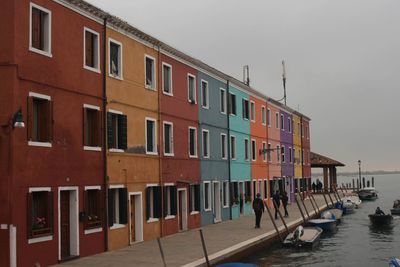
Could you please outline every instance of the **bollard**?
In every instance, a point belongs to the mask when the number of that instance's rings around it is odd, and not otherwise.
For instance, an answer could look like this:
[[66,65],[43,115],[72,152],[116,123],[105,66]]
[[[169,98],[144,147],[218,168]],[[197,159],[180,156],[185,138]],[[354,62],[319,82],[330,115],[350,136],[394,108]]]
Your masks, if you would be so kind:
[[282,236],[281,236],[278,228],[272,215],[268,205],[265,203],[264,203],[268,213],[275,229],[282,244],[283,242]]
[[208,256],[205,243],[203,235],[202,229],[198,230],[200,231],[201,240],[204,254],[205,256],[207,267],[211,267],[208,257]]
[[278,213],[280,218],[281,218],[281,220],[286,230],[287,234],[289,234],[289,231],[287,226],[280,211],[279,207],[278,207],[276,202],[275,201],[274,199],[273,202],[274,206]]
[[166,263],[164,254],[161,243],[160,238],[157,238],[157,240],[159,247],[163,263],[163,266],[165,267],[167,266]]
[[300,212],[303,219],[304,223],[306,223],[306,220],[302,210],[299,203],[297,198],[297,194],[295,194],[295,199]]

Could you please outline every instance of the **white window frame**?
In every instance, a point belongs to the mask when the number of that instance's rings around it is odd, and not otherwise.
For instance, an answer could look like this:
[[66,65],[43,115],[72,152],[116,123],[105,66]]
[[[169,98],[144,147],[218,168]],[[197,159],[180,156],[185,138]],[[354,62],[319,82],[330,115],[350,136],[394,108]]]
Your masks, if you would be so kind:
[[[29,21],[29,51],[31,51],[48,57],[52,58],[52,13],[50,10],[31,2],[30,4]],[[44,51],[33,47],[32,44],[32,8],[34,8],[39,9],[39,10],[48,14],[47,29],[47,34],[45,42],[46,42],[48,47]]]
[[250,153],[251,153],[250,149],[250,145],[249,140],[248,138],[244,138],[244,159],[245,161],[249,161],[250,159]]
[[[200,85],[201,93],[201,104],[202,108],[207,109],[209,109],[209,85],[208,81],[201,79],[201,87]],[[204,99],[203,84],[207,85],[206,86],[205,89],[206,87],[206,105],[204,105],[203,100]]]
[[225,194],[225,198],[223,198],[223,208],[228,208],[229,206],[229,181],[223,181],[222,184],[222,188],[223,192],[222,193],[222,198]]
[[[162,62],[162,90],[163,94],[170,96],[173,96],[173,87],[172,76],[173,78],[172,71],[172,65],[168,64],[169,63]],[[164,86],[165,85],[164,78],[164,66],[170,69],[169,86],[170,92],[166,92]]]
[[283,132],[285,129],[285,125],[284,127],[285,123],[284,118],[284,114],[281,113],[280,116],[280,122],[281,126],[280,124],[281,127],[280,127]]
[[272,150],[272,145],[273,144],[269,143],[267,145],[267,161],[270,163],[272,163],[272,152],[271,154]]
[[264,141],[262,141],[262,149],[263,153],[262,154],[262,158],[263,162],[267,162],[267,154],[268,152],[267,147],[267,143]]
[[148,218],[147,223],[150,223],[159,221],[159,218],[155,218],[154,215],[154,202],[153,204],[154,198],[154,187],[160,186],[157,184],[148,184],[147,183],[146,188],[151,187],[150,195],[149,200],[150,198],[150,203],[149,205],[150,209],[149,220]]
[[[155,58],[149,55],[145,54],[144,59],[144,80],[145,88],[147,89],[156,91],[157,85],[157,75],[156,60]],[[153,64],[152,65],[153,72],[152,70],[152,81],[153,81],[152,85],[147,85],[146,80],[147,76],[146,65],[146,59],[148,59],[152,60]]]
[[193,85],[194,93],[193,91],[194,103],[192,104],[197,104],[197,99],[196,80],[196,76],[190,73],[188,73],[187,76],[187,98],[189,103],[192,103],[190,97],[189,98],[190,94],[189,92],[190,90],[190,78],[193,78]]
[[[211,182],[209,181],[204,181],[203,184],[203,197],[204,211],[210,211],[212,210],[212,206],[211,199],[212,201],[211,194]],[[209,207],[206,207],[206,193],[206,184],[208,184],[208,201]]]
[[[236,142],[236,136],[232,135],[230,135],[229,146],[230,144],[230,155],[229,155],[231,159],[232,160],[236,160],[237,151],[235,150],[237,149]],[[231,148],[233,147],[234,149]]]
[[[30,141],[28,141],[28,146],[48,147],[50,148],[52,147],[52,143],[50,142]],[[28,96],[31,97],[40,99],[44,100],[51,101],[51,96],[46,95],[38,93],[33,92],[29,92]]]
[[287,122],[288,120],[288,132],[291,133],[292,133],[291,120],[291,119],[289,116]]
[[279,112],[276,112],[275,114],[276,124],[275,122],[276,129],[279,129],[280,127],[280,121]]
[[238,111],[237,102],[237,97],[235,93],[229,92],[227,95],[228,99],[228,103],[231,102],[232,102],[231,99],[231,95],[233,95],[235,99],[235,113],[231,113],[229,109],[230,108],[229,103],[227,107],[230,117],[231,116],[237,116]]
[[281,154],[280,152],[281,156],[281,163],[286,163],[286,156],[285,145],[281,145]]
[[249,106],[250,112],[250,120],[253,122],[257,121],[256,120],[256,114],[255,103],[254,101],[250,101],[250,108]]
[[[97,73],[101,73],[100,62],[100,37],[99,33],[89,28],[85,27],[84,26],[83,35],[84,46],[83,49],[83,68]],[[86,32],[89,32],[93,34],[97,37],[97,41],[95,45],[96,52],[95,53],[96,58],[94,59],[95,63],[95,67],[91,67],[86,65]]]
[[262,125],[265,126],[266,124],[266,117],[267,119],[266,115],[267,117],[266,112],[266,108],[265,106],[261,106],[261,117]]
[[277,157],[277,163],[281,163],[281,149],[280,145],[277,145],[277,155],[276,153]]
[[[202,136],[201,134],[202,142],[202,157],[205,158],[210,158],[210,134],[208,129],[202,129]],[[207,133],[207,155],[205,155],[204,146],[204,133]]]
[[292,155],[293,157],[292,151],[292,147],[289,147],[288,151],[289,159],[289,163],[292,163],[293,162],[293,158]]
[[175,218],[175,215],[172,215],[171,212],[172,208],[171,204],[171,190],[173,186],[176,186],[172,183],[166,183],[163,185],[167,188],[166,192],[167,196],[166,195],[167,203],[166,214],[167,214],[164,219],[167,220]]
[[119,221],[120,214],[119,213],[119,204],[120,206],[119,199],[119,189],[125,188],[125,186],[121,184],[119,185],[111,185],[110,184],[109,189],[115,190],[114,193],[114,198],[115,204],[114,209],[116,213],[115,219],[113,224],[114,225],[110,227],[111,230],[116,229],[122,228],[126,226],[128,224],[120,224]]
[[[245,98],[242,98],[242,118],[245,120],[250,120],[250,103],[249,99]],[[247,111],[246,109],[246,113],[248,116],[248,118],[245,117],[244,115],[245,115],[243,111],[245,110],[244,103],[246,100],[248,104],[247,108],[248,107]]]
[[[99,146],[85,146],[84,144],[83,148],[84,150],[91,151],[102,151],[102,147],[101,145]],[[84,109],[88,109],[97,110],[97,111],[101,112],[101,108],[98,106],[88,104],[84,104],[83,107]]]
[[[227,156],[228,150],[228,145],[227,134],[223,133],[221,133],[220,136],[221,136],[220,141],[221,139],[221,158],[225,160],[227,159],[228,155]],[[223,156],[223,152],[224,154],[226,156]],[[223,137],[224,135],[224,139],[223,141]]]
[[[146,154],[153,155],[158,155],[157,148],[157,120],[153,118],[149,117],[145,117],[145,142]],[[147,148],[147,123],[148,121],[152,121],[154,124],[154,133],[153,147],[155,151],[148,151]]]
[[[115,148],[111,148],[107,150],[109,150],[109,152],[121,153],[123,153],[126,152],[122,149]],[[111,113],[118,115],[124,115],[123,112],[111,109],[109,109],[108,112]],[[117,126],[117,130],[118,132],[118,128]],[[118,137],[118,134],[117,135]]]
[[[108,38],[108,71],[109,77],[114,78],[119,80],[123,80],[123,48],[122,43],[118,41],[111,38]],[[119,76],[111,74],[111,49],[110,51],[111,46],[111,42],[117,45],[119,45],[119,52],[118,54],[120,62],[119,67],[120,68],[119,73],[120,74]]]
[[[164,144],[163,148],[164,156],[174,156],[174,143],[173,132],[174,134],[173,127],[173,123],[168,121],[163,121],[163,144]],[[166,153],[165,150],[165,141],[166,143],[165,136],[165,125],[169,125],[171,130],[170,137],[171,140],[169,140],[170,146],[170,153]],[[147,145],[147,142],[146,143]]]
[[[196,158],[198,157],[197,148],[198,143],[197,140],[197,128],[195,127],[189,126],[188,129],[188,152],[189,158]],[[194,130],[194,150],[195,154],[193,155],[190,154],[190,130]]]
[[267,108],[267,115],[266,116],[268,127],[271,127],[271,109],[269,108]]
[[[227,96],[226,89],[222,88],[220,88],[220,113],[222,114],[226,114],[227,112]],[[222,99],[222,102],[221,99],[222,95],[221,94],[223,91],[224,99]],[[221,102],[223,104],[223,106],[221,106]],[[224,108],[224,110],[221,109]]]
[[[256,141],[255,139],[251,139],[251,144],[249,145],[251,145],[250,149],[251,153],[251,159],[252,161],[256,161],[257,157],[257,152],[256,154],[257,146]],[[253,145],[254,143],[254,147],[253,149]]]

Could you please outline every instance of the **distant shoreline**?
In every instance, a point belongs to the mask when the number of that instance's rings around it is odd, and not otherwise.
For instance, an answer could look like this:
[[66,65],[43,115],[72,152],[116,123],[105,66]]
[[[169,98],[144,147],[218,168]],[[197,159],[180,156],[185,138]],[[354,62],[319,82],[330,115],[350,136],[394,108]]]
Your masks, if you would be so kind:
[[[394,171],[369,171],[361,172],[361,176],[380,175],[396,174],[400,174],[400,171],[396,171],[398,170]],[[357,171],[355,172],[339,172],[338,171],[337,176],[358,176],[359,174],[359,172]],[[316,173],[312,175],[315,176],[323,176],[323,173]]]

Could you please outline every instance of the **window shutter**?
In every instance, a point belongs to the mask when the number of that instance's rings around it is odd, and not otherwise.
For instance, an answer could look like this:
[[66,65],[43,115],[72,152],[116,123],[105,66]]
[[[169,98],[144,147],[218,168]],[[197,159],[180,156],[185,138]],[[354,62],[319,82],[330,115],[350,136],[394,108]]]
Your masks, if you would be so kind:
[[127,224],[127,212],[128,214],[127,205],[127,188],[122,188],[120,189],[119,190],[119,211],[120,219],[119,217],[120,224]]
[[121,149],[126,150],[127,148],[127,116],[125,115],[119,115],[118,118],[118,148]]
[[168,197],[167,192],[168,188],[169,187],[165,186],[161,189],[163,189],[163,215],[165,218],[168,214],[167,208],[168,206]]
[[33,138],[32,134],[33,128],[33,98],[31,97],[27,97],[27,137],[28,141],[32,140]]
[[108,189],[108,225],[109,227],[113,226],[114,222],[114,189]]
[[93,60],[93,43],[94,35],[91,33],[87,31],[85,33],[85,61],[86,66],[94,67]]
[[177,215],[177,188],[176,186],[172,186],[171,189],[171,215]]
[[195,209],[196,211],[200,211],[200,185],[195,185]]
[[89,206],[89,201],[88,192],[86,189],[84,192],[84,205],[85,217],[84,222],[85,230],[88,226],[88,223],[89,209],[88,210]]
[[95,114],[97,114],[96,126],[95,133],[96,131],[95,135],[97,140],[96,139],[96,144],[100,147],[102,147],[102,134],[103,130],[102,123],[102,113],[103,112],[99,111]]
[[41,11],[35,8],[32,8],[32,27],[31,31],[32,39],[32,47],[39,49],[42,49],[41,44]]
[[101,227],[103,224],[104,214],[103,210],[104,212],[103,198],[103,191],[101,190],[96,190],[96,214],[99,218],[100,219],[100,223],[99,227]]
[[46,106],[46,123],[47,129],[46,127],[47,133],[47,140],[48,142],[52,142],[53,138],[53,101],[47,101]]
[[51,233],[53,233],[53,192],[48,192],[47,195],[47,224],[50,229],[51,227]]
[[154,217],[156,218],[160,218],[161,216],[162,203],[161,194],[161,186],[152,187],[154,188]]
[[150,211],[151,207],[150,206],[151,200],[150,198],[151,194],[150,196],[150,191],[152,187],[147,187],[146,190],[146,219],[149,220],[150,216]]
[[245,112],[245,101],[246,100],[242,99],[242,112],[243,114],[242,115],[244,119],[246,117]]
[[28,239],[32,237],[32,204],[33,200],[31,199],[33,198],[32,193],[28,193],[27,196],[27,230],[27,237]]
[[88,131],[86,130],[88,130],[87,126],[88,128],[87,113],[87,109],[85,108],[83,108],[83,129],[82,127],[83,131],[83,144],[84,146],[88,145],[88,137],[87,135]]
[[234,191],[234,184],[232,183],[231,182],[229,187],[230,189],[230,194],[229,192],[230,198],[231,206],[233,205],[235,196]]
[[108,112],[107,115],[107,135],[108,149],[113,148],[113,140],[114,138],[113,133],[113,129],[112,118],[113,114]]
[[[193,207],[192,203],[194,203],[191,201],[195,201],[195,192],[194,194],[195,187],[192,185],[190,185],[189,188],[189,212],[191,213],[193,211]],[[193,191],[192,189],[193,187]]]

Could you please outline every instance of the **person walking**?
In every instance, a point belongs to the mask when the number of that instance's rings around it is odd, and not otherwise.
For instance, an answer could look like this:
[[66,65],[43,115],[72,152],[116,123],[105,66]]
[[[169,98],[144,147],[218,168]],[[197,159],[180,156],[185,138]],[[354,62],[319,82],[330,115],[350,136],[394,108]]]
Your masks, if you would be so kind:
[[314,195],[316,192],[316,185],[314,181],[312,184],[312,188]]
[[285,213],[284,217],[288,217],[289,215],[287,210],[288,200],[288,196],[286,191],[284,191],[282,197],[282,202],[284,209]]
[[275,209],[275,220],[279,219],[278,218],[278,210],[280,206],[280,195],[278,189],[273,196],[274,205]]
[[264,203],[262,199],[261,198],[261,194],[259,193],[257,193],[256,197],[253,201],[253,204],[252,204],[254,212],[255,212],[256,219],[255,224],[255,228],[260,228],[260,223],[262,215],[265,209]]

